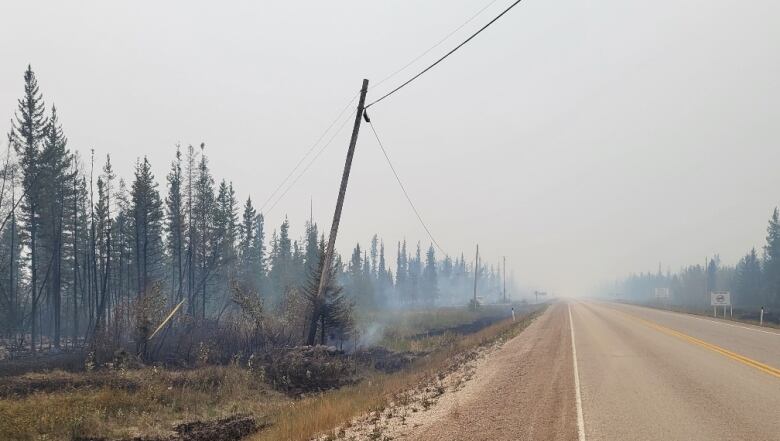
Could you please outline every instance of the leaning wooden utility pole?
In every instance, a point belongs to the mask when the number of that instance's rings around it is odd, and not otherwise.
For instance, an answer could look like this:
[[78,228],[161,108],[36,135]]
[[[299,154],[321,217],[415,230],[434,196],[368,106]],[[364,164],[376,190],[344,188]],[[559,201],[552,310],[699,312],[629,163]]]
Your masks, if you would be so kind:
[[477,243],[476,248],[476,253],[474,269],[474,283],[473,302],[473,306],[475,310],[478,304],[477,301],[477,284],[479,269],[479,248]]
[[359,130],[365,107],[365,100],[368,87],[368,80],[364,79],[363,81],[352,133],[349,145],[342,177],[334,215],[323,262],[319,285],[314,301],[314,305],[311,318],[310,317],[307,344],[312,346],[315,342],[318,323],[322,310],[322,306],[325,294],[325,290],[328,285],[331,272],[331,267],[337,233],[347,186]]

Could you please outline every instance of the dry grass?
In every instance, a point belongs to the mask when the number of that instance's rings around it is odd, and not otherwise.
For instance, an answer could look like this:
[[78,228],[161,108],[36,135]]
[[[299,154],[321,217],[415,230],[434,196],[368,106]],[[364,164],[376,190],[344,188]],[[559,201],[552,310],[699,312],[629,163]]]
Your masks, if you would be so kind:
[[[119,389],[106,386],[61,391],[50,393],[37,392],[27,396],[0,400],[0,440],[70,439],[75,436],[129,437],[143,434],[148,436],[169,434],[174,425],[184,421],[213,419],[241,413],[260,417],[277,412],[289,399],[268,389],[260,376],[244,368],[229,366],[225,367],[207,367],[190,371],[171,372],[152,368],[116,373],[139,386],[133,390]],[[54,373],[52,377],[74,375],[63,373]],[[78,374],[82,379],[93,374]]]
[[[480,322],[475,328],[499,321],[508,316],[508,308],[504,306],[487,305],[475,310],[459,307],[449,307],[430,309],[408,310],[398,311],[388,315],[362,317],[361,320],[368,320],[384,324],[382,338],[376,344],[391,350],[400,351],[427,352],[440,347],[450,345],[449,340],[457,337],[450,332],[439,333],[440,331]],[[424,338],[419,338],[427,333],[435,334]]]
[[[502,321],[471,334],[460,336],[449,333],[402,342],[401,336],[396,343],[415,350],[432,351],[429,355],[418,360],[408,369],[390,375],[369,371],[360,383],[320,394],[294,399],[270,389],[262,372],[237,366],[208,366],[196,369],[176,371],[151,368],[74,373],[57,371],[0,378],[0,440],[69,440],[76,436],[119,438],[138,436],[165,436],[178,423],[197,420],[212,420],[238,414],[246,414],[271,423],[271,427],[255,435],[254,440],[306,440],[346,423],[356,416],[366,412],[383,410],[394,397],[447,368],[453,357],[474,348],[517,333],[531,321],[527,317],[514,322]],[[469,322],[488,312],[446,311],[411,312],[395,323],[399,327],[410,325],[409,332],[453,325]]]
[[405,391],[413,388],[425,379],[435,376],[449,365],[452,357],[458,354],[495,341],[502,338],[510,338],[523,330],[540,311],[515,321],[505,320],[483,329],[476,333],[456,338],[449,338],[447,345],[415,363],[411,369],[391,374],[373,374],[359,384],[301,399],[292,403],[275,416],[273,427],[250,438],[254,441],[285,440],[304,441],[349,423],[354,417],[368,412],[383,411],[393,398]]

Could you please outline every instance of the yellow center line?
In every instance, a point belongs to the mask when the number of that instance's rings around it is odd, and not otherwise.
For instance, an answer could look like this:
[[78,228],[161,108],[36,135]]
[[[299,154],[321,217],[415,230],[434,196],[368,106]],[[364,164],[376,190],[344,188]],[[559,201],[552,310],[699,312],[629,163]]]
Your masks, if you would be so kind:
[[780,369],[771,366],[713,344],[688,335],[670,328],[660,325],[656,323],[616,309],[615,310],[648,326],[658,331],[681,339],[705,348],[768,374],[780,379]]

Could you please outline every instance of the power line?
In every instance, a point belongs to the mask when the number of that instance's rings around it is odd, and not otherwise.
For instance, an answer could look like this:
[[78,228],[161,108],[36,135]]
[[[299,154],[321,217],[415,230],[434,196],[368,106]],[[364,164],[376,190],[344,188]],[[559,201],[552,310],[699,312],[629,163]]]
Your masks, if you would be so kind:
[[370,89],[376,88],[396,75],[406,69],[439,46],[464,27],[470,23],[483,12],[499,0],[493,0],[484,6],[463,23],[445,36],[432,46],[410,61],[402,67],[398,69],[377,83],[373,85]]
[[366,106],[366,109],[383,100],[398,91],[430,70],[470,41],[486,29],[523,0],[517,0],[498,15],[485,25],[469,37],[447,53],[436,61],[402,84]]
[[446,256],[448,254],[438,243],[433,236],[430,230],[423,220],[411,199],[395,168],[392,163],[383,145],[373,124],[366,114],[364,114],[365,118],[369,125],[387,162],[395,177],[405,197],[412,209],[418,220],[435,246]]
[[339,120],[355,100],[359,94],[355,94],[320,136],[317,140],[300,159],[298,162],[288,174],[268,197],[258,211],[262,214],[264,209],[267,205],[298,169],[305,160],[323,139],[331,129]]
[[327,142],[325,143],[311,160],[304,168],[301,172],[290,184],[271,206],[265,214],[270,213],[273,209],[295,185],[325,150],[341,132],[347,123],[351,120],[351,115],[347,115],[338,128]]

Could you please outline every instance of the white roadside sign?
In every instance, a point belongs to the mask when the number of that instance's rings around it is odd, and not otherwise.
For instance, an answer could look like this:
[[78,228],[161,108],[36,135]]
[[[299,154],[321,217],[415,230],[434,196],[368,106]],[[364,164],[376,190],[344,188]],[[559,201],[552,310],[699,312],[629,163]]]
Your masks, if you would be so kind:
[[711,306],[731,306],[730,296],[730,292],[726,291],[715,291],[711,293]]
[[670,297],[670,292],[669,288],[655,288],[655,297],[658,299],[669,299]]

